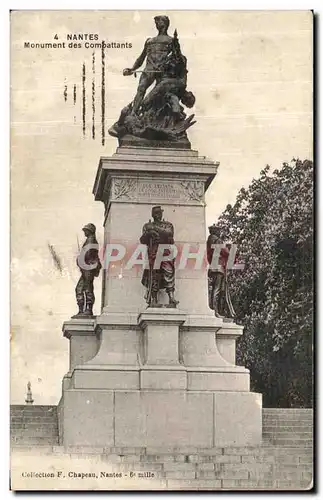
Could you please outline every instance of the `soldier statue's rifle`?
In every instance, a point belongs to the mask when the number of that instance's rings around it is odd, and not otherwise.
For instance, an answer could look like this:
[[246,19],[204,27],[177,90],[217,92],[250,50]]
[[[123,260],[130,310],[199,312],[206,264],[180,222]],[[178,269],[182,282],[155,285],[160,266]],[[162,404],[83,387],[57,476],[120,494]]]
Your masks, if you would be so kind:
[[78,250],[78,254],[76,260],[77,266],[80,268],[79,262],[80,252],[81,251],[80,246],[78,235],[76,235],[77,244]]
[[[150,305],[151,301],[152,292],[153,276],[153,268],[154,264],[151,259],[150,256],[152,254],[153,246],[153,239],[152,235],[149,239],[148,250],[149,271],[148,282],[149,284],[147,294],[147,302],[148,306]],[[149,219],[149,223],[151,223],[151,219]]]
[[232,303],[229,292],[228,284],[227,279],[227,270],[225,270],[225,274],[224,278],[225,282],[225,298],[229,311],[231,317],[233,318],[236,316]]

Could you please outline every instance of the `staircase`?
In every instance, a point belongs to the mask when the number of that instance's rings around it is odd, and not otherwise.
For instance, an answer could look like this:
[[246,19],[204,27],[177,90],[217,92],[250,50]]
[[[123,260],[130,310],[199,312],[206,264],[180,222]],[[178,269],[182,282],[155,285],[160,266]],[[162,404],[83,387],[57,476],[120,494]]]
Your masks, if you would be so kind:
[[296,446],[294,445],[305,447],[312,446],[313,432],[313,413],[311,409],[263,409],[263,437],[275,445]]
[[[25,471],[27,463],[36,464],[37,459],[41,465],[41,470],[48,470],[85,471],[93,470],[93,476],[74,482],[78,489],[137,490],[245,490],[310,490],[313,486],[313,460],[312,439],[313,413],[311,409],[263,409],[263,442],[260,446],[203,448],[186,447],[178,448],[102,448],[80,447],[66,448],[58,445],[58,435],[56,406],[12,406],[11,413],[12,455],[12,469],[15,470],[15,462]],[[52,485],[46,481],[48,489],[64,489],[64,479],[54,477]],[[32,489],[35,483],[27,483],[26,489]],[[20,474],[18,467],[15,473]]]
[[58,430],[57,407],[53,406],[23,405],[12,405],[10,409],[10,423],[11,445],[58,445]]

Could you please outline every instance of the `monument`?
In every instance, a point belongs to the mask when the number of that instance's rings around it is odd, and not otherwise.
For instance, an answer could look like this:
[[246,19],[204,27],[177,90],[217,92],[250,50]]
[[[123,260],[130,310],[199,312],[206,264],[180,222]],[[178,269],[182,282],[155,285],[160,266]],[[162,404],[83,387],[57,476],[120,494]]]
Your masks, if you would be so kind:
[[[192,149],[186,131],[193,123],[194,114],[187,117],[183,107],[193,107],[196,98],[187,89],[187,59],[182,53],[176,29],[173,37],[168,35],[169,19],[165,16],[156,16],[155,21],[158,35],[145,41],[143,51],[132,67],[124,70],[125,77],[135,73],[146,62],[134,100],[123,109],[118,120],[109,131],[120,143],[112,157],[101,157],[93,188],[94,199],[102,202],[104,207],[104,244],[105,256],[102,263],[102,301],[100,314],[94,318],[91,307],[94,300],[91,295],[87,310],[78,294],[79,314],[64,323],[63,331],[70,344],[70,367],[63,380],[63,392],[58,410],[61,443],[65,446],[145,447],[149,446],[162,448],[240,446],[260,443],[262,430],[262,395],[250,392],[250,371],[235,363],[235,345],[244,328],[234,323],[232,314],[225,319],[216,299],[223,284],[223,276],[212,276],[212,301],[208,300],[208,271],[204,257],[206,253],[205,193],[216,177],[218,165]],[[140,264],[138,245],[149,261],[146,266]],[[160,245],[165,249],[159,267],[155,266]],[[82,297],[88,292],[82,285]],[[147,223],[150,213],[154,220]]]

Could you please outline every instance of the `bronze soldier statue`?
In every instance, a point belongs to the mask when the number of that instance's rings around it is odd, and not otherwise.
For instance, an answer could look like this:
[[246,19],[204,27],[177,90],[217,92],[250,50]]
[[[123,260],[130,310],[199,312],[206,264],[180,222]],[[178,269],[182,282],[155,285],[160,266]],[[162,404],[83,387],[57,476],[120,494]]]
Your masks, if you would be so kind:
[[132,68],[125,68],[122,75],[129,76],[136,72],[136,70],[140,68],[146,58],[146,66],[141,75],[136,95],[134,99],[132,112],[137,114],[147,90],[155,81],[158,82],[161,78],[163,71],[163,66],[167,59],[167,57],[172,51],[173,39],[167,32],[170,22],[168,16],[156,16],[154,19],[158,31],[158,35],[152,38],[148,38],[145,43],[144,48],[141,54],[135,62]]
[[[77,259],[77,264],[81,272],[81,276],[75,288],[76,296],[76,300],[80,311],[72,318],[85,317],[93,317],[93,307],[95,300],[93,285],[94,278],[99,276],[101,265],[98,253],[96,234],[96,228],[94,224],[90,223],[85,225],[82,229],[85,235],[86,239],[84,243]],[[87,266],[91,266],[91,269],[87,269]]]
[[[142,235],[139,242],[147,245],[148,249],[149,269],[144,270],[142,283],[147,289],[145,298],[149,307],[162,307],[158,302],[158,292],[164,288],[167,292],[169,299],[168,307],[176,307],[179,302],[174,298],[175,286],[175,258],[167,261],[162,261],[158,269],[154,269],[155,262],[159,244],[163,244],[174,245],[174,229],[171,223],[162,219],[163,213],[161,206],[153,206],[152,211],[153,221],[150,221],[143,226]],[[171,249],[164,249],[163,256],[171,256]]]
[[230,245],[221,248],[218,261],[214,263],[214,267],[211,266],[214,252],[212,245],[221,245],[222,241],[217,226],[214,224],[208,228],[210,234],[207,240],[207,259],[209,264],[208,275],[208,293],[209,307],[213,310],[216,317],[222,318],[224,317],[232,319],[236,316],[230,297],[227,280],[227,263],[230,251]]

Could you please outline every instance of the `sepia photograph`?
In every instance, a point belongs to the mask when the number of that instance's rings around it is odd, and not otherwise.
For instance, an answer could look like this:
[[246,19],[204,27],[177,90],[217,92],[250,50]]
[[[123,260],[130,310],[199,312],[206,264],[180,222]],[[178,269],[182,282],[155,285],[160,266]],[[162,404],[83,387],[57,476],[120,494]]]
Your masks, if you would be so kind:
[[14,10],[10,11],[10,470],[11,491],[311,491],[315,487],[313,438],[314,372],[314,202],[313,135],[314,12],[309,10]]

